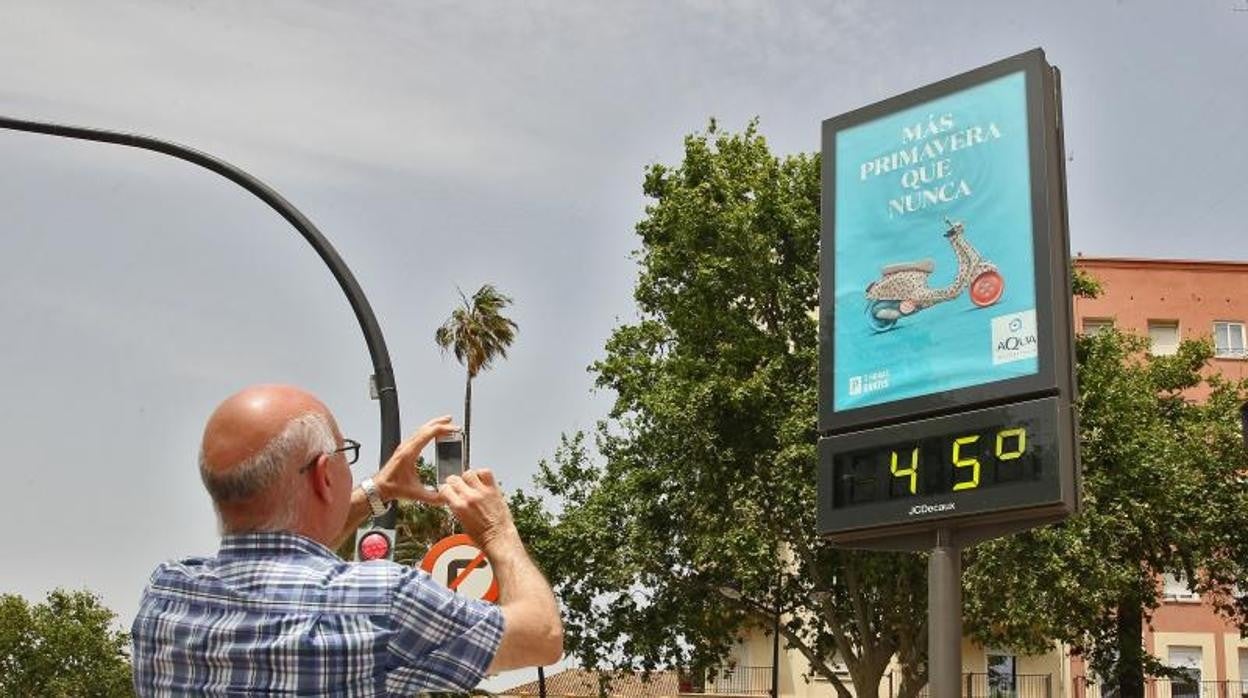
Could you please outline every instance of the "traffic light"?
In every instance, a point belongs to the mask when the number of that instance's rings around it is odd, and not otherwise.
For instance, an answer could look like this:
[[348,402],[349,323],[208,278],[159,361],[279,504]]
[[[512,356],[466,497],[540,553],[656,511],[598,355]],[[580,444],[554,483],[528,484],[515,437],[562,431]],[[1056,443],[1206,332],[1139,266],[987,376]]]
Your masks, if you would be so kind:
[[379,528],[362,528],[357,530],[355,556],[358,561],[364,561],[384,559],[393,561],[395,545],[395,530]]

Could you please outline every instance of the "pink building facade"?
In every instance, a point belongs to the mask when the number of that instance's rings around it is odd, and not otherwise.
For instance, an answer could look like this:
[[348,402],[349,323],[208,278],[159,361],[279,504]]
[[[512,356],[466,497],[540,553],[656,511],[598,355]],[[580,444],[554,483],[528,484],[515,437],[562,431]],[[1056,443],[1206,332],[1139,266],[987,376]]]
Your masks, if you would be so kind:
[[[1233,381],[1248,377],[1245,327],[1248,323],[1248,262],[1098,258],[1079,256],[1074,265],[1100,282],[1103,293],[1096,299],[1075,298],[1076,330],[1087,334],[1108,325],[1149,337],[1154,354],[1170,353],[1182,339],[1208,339],[1216,346],[1211,368]],[[1146,627],[1144,641],[1149,651],[1169,665],[1186,667],[1205,687],[1217,684],[1219,698],[1248,697],[1248,639],[1241,638],[1237,628],[1216,614],[1200,597],[1190,592],[1182,579],[1163,579],[1165,601],[1152,618],[1151,627]],[[1201,399],[1201,391],[1193,391],[1191,398]]]

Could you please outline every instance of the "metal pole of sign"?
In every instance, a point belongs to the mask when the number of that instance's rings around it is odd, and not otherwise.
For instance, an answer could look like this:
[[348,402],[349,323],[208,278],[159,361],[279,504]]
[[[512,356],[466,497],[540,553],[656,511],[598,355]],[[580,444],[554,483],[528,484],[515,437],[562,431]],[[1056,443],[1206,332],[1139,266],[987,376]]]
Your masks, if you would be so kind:
[[[82,140],[114,144],[162,153],[203,167],[236,183],[263,201],[295,227],[326,264],[346,296],[362,329],[373,366],[372,385],[373,395],[379,402],[381,426],[381,442],[379,466],[384,465],[398,445],[400,438],[400,423],[397,389],[386,345],[374,313],[355,277],[330,243],[308,218],[272,188],[239,168],[211,155],[177,144],[145,136],[90,128],[25,120],[0,116],[0,128]],[[397,514],[393,505],[386,514],[373,520],[375,524],[384,528],[393,528]]]
[[960,680],[961,674],[962,611],[960,576],[961,570],[960,549],[955,543],[952,529],[942,528],[937,530],[935,544],[930,553],[928,569],[929,657],[929,679],[932,698],[957,698],[961,692]]
[[772,647],[772,660],[771,683],[770,692],[771,698],[779,698],[778,686],[779,684],[779,669],[778,665],[779,661],[780,637],[781,615],[781,605],[777,597],[774,614],[773,640]]

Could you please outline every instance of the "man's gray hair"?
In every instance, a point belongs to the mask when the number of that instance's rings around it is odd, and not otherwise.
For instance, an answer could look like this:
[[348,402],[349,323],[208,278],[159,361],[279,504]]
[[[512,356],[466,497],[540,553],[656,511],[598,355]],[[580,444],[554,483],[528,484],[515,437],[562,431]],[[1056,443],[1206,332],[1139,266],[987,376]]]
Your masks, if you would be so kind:
[[[300,465],[323,453],[333,452],[336,447],[336,440],[326,417],[318,412],[311,412],[291,419],[283,430],[254,455],[221,474],[210,467],[202,450],[199,459],[201,479],[212,498],[219,515],[221,505],[246,501],[264,493],[281,481],[291,462],[297,460]],[[222,518],[221,527],[224,533],[238,533],[248,531],[268,531],[288,529],[294,523],[296,498],[282,493],[275,502],[275,509],[267,520],[247,523],[238,529]]]

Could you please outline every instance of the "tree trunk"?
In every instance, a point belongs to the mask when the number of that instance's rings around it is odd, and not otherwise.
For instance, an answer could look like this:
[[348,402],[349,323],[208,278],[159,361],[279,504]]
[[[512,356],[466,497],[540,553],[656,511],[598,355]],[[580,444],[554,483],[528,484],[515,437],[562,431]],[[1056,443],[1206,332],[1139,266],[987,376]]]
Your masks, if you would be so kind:
[[1139,604],[1121,600],[1116,613],[1118,656],[1114,671],[1120,690],[1120,698],[1144,698],[1143,651],[1143,610]]
[[470,372],[467,374],[464,405],[463,446],[463,454],[462,469],[466,470],[470,468],[470,444],[471,410],[472,376]]
[[914,698],[919,695],[927,685],[927,681],[926,677],[914,678],[904,674],[896,691],[896,698]]
[[873,650],[864,650],[855,662],[845,658],[846,667],[849,671],[855,695],[860,696],[874,696],[879,694],[879,688],[882,682],[894,651],[891,647],[883,648],[878,647]]

